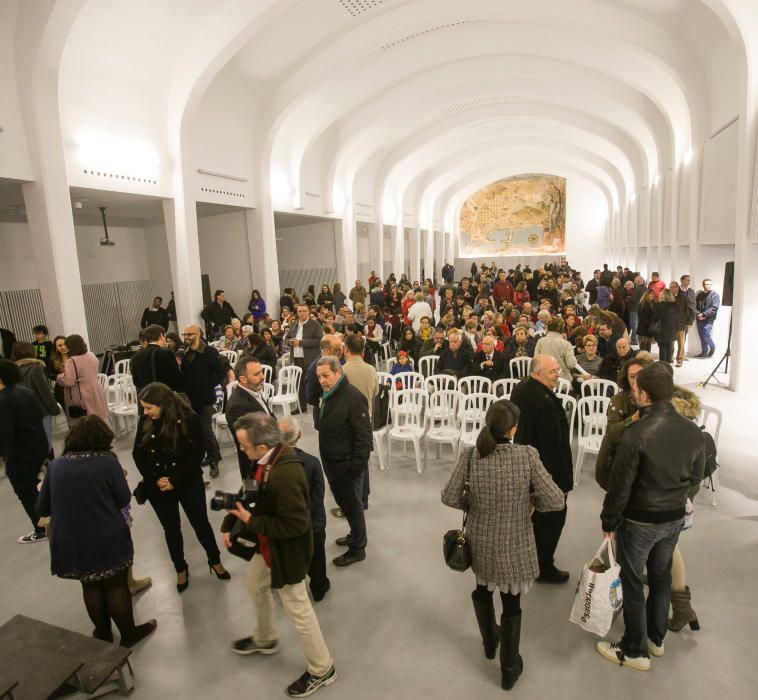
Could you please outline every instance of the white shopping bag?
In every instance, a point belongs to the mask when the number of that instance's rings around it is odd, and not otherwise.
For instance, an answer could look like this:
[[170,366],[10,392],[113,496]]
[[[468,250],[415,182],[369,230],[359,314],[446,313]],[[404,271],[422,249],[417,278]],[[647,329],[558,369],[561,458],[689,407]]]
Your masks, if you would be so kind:
[[579,580],[569,620],[586,630],[602,637],[608,633],[615,619],[622,609],[623,599],[620,577],[620,566],[616,563],[611,540],[605,539],[597,551],[593,559],[584,566]]

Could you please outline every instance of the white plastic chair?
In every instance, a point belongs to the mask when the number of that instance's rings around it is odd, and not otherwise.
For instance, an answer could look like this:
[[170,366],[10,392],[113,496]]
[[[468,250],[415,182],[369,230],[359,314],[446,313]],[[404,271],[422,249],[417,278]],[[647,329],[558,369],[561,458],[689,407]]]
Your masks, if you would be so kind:
[[108,375],[103,373],[98,373],[97,377],[101,387],[105,395],[108,385]]
[[290,407],[292,403],[297,403],[299,412],[299,389],[302,376],[302,369],[294,365],[288,365],[280,370],[277,382],[277,391],[269,400],[272,410],[277,406],[281,406],[285,416],[291,415]]
[[481,394],[472,394],[464,396],[459,413],[459,422],[461,433],[459,442],[458,453],[459,458],[465,446],[471,446],[475,445],[479,432],[484,424],[486,413],[490,406],[495,400],[495,396],[491,394],[479,393]]
[[451,375],[442,374],[429,376],[425,380],[424,385],[428,393],[432,394],[435,392],[445,390],[456,390],[458,379]]
[[581,383],[581,389],[582,397],[592,396],[611,397],[617,393],[620,389],[617,383],[611,380],[597,379],[589,379]]
[[119,375],[131,375],[131,359],[123,359],[116,362],[114,368],[114,374]]
[[512,392],[515,387],[520,381],[519,379],[506,379],[495,380],[492,386],[491,391],[497,399],[509,399]]
[[438,355],[429,355],[420,358],[419,363],[419,370],[426,378],[430,377],[434,374],[434,370],[438,359]]
[[509,365],[511,378],[516,379],[521,379],[527,377],[529,374],[529,368],[531,364],[532,358],[528,357],[517,357],[510,360]]
[[557,395],[561,401],[566,412],[569,429],[569,442],[571,446],[573,443],[574,428],[577,417],[577,401],[573,396],[561,393]]
[[137,399],[136,390],[130,376],[121,375],[116,378],[113,384],[113,388],[115,393],[115,399],[113,405],[110,409],[116,431],[118,433],[120,424],[122,436],[130,431],[132,427],[136,427],[138,414]]
[[[230,438],[232,437],[230,427],[223,411],[220,410],[212,415],[212,427],[217,440],[220,441],[220,437],[219,433],[221,428],[226,431]],[[237,384],[238,386],[238,381],[233,381],[228,383],[225,390],[227,402]]]
[[403,372],[391,376],[393,390],[397,390],[397,383],[400,382],[403,390],[414,388],[422,388],[424,385],[424,378],[422,374],[418,372]]
[[570,381],[562,377],[559,377],[557,385],[555,389],[555,393],[561,395],[569,395],[571,391],[572,385]]
[[458,407],[464,396],[458,391],[444,389],[435,392],[430,396],[425,418],[425,438],[424,469],[426,470],[428,463],[429,444],[434,442],[437,446],[437,459],[441,459],[441,444],[451,444],[453,457],[457,455],[461,431],[457,418]]
[[268,382],[264,382],[261,387],[261,394],[267,402],[274,396],[276,389],[274,384]]
[[[380,471],[387,468],[385,463],[387,452],[385,449],[385,445],[390,427],[390,410],[391,406],[388,403],[387,412],[387,416],[385,416],[385,426],[372,431],[373,441],[379,464]],[[388,391],[390,389],[385,385],[383,385],[380,378],[379,386]]]
[[586,453],[597,454],[607,427],[607,412],[610,402],[610,398],[606,396],[587,396],[580,399],[577,406],[578,422],[578,452],[574,472],[574,485],[578,484],[583,461]]
[[224,357],[227,358],[232,366],[233,367],[239,358],[237,352],[232,350],[219,350],[219,354]]
[[420,441],[424,434],[423,417],[428,395],[424,389],[407,389],[391,393],[391,402],[393,406],[402,406],[402,410],[391,410],[393,421],[387,435],[388,441],[388,448],[387,463],[389,469],[391,462],[393,441],[398,441],[404,444],[410,441],[413,445],[418,474],[422,472]]
[[492,389],[492,381],[488,378],[480,376],[467,376],[458,380],[458,390],[464,394],[491,393]]
[[[714,442],[718,448],[719,437],[723,416],[721,411],[714,407],[702,404],[700,416],[698,420],[699,425],[704,426],[706,431],[710,433],[713,438]],[[717,506],[717,491],[719,484],[719,473],[723,466],[719,465],[719,468],[715,470],[711,476],[703,480],[702,487],[712,491],[712,505]]]
[[273,379],[273,370],[271,366],[266,364],[261,364],[264,375],[264,382],[268,383],[272,383]]

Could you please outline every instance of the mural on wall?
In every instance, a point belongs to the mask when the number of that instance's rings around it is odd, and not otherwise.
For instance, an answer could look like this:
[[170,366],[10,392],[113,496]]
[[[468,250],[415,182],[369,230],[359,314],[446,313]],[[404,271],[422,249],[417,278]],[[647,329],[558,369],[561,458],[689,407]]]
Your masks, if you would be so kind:
[[532,254],[565,254],[566,178],[544,174],[523,174],[499,180],[488,185],[468,198],[462,206],[460,217],[460,257],[479,257]]

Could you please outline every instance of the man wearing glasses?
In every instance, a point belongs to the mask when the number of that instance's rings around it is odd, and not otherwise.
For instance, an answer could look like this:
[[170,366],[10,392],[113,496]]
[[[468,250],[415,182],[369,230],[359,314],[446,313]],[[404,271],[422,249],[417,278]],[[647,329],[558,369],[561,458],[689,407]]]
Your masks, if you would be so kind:
[[212,417],[215,413],[216,393],[216,386],[222,383],[225,372],[224,365],[218,350],[203,342],[198,325],[191,325],[184,328],[183,337],[186,349],[181,365],[185,389],[193,409],[200,417],[203,429],[206,454],[204,463],[210,467],[210,476],[214,478],[219,476],[220,449],[212,428]]
[[[555,392],[560,374],[560,366],[552,356],[537,353],[530,364],[530,376],[515,387],[510,399],[522,411],[514,441],[519,444],[531,445],[538,450],[541,461],[557,485],[566,495],[573,489],[573,466],[568,421],[563,405]],[[536,511],[532,516],[540,573],[538,583],[566,583],[570,574],[555,567],[554,556],[566,519],[567,510],[565,506],[562,510],[542,513]]]

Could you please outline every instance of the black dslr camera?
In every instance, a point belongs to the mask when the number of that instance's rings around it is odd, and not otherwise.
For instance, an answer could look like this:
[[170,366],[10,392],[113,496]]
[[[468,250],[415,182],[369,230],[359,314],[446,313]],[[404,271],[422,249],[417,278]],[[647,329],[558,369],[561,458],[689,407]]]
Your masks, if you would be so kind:
[[251,478],[249,478],[244,481],[242,492],[230,493],[217,490],[214,495],[210,500],[210,510],[215,511],[235,509],[237,501],[242,503],[243,507],[249,511],[252,511],[258,500],[260,492],[259,482]]

